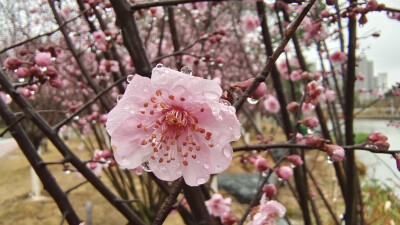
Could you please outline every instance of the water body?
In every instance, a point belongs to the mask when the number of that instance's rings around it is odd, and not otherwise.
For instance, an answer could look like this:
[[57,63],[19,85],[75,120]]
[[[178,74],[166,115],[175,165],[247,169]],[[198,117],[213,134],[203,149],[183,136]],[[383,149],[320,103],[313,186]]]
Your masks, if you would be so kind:
[[[356,155],[360,161],[364,163],[367,167],[367,179],[370,178],[377,179],[384,183],[388,184],[393,187],[393,191],[400,197],[400,173],[397,169],[396,162],[394,158],[390,155],[386,154],[376,154],[364,151],[357,151]],[[400,150],[400,128],[396,128],[392,126],[388,126],[388,120],[357,119],[354,122],[354,131],[357,132],[369,133],[374,132],[380,132],[388,137],[388,141],[390,144],[390,150]]]

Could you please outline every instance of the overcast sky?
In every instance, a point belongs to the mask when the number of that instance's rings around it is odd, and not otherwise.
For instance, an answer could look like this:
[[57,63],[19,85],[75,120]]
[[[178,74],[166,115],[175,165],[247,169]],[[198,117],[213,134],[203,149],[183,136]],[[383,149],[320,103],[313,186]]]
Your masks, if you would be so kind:
[[[385,12],[372,12],[374,13],[367,13],[368,23],[358,29],[358,36],[360,37],[366,34],[370,34],[373,31],[380,31],[381,36],[377,38],[370,37],[366,39],[359,40],[360,47],[365,50],[365,54],[368,59],[374,62],[374,73],[375,75],[381,72],[388,72],[388,83],[390,85],[398,81],[400,82],[400,21],[389,19]],[[400,9],[400,0],[380,0],[379,3],[383,3],[388,7]]]

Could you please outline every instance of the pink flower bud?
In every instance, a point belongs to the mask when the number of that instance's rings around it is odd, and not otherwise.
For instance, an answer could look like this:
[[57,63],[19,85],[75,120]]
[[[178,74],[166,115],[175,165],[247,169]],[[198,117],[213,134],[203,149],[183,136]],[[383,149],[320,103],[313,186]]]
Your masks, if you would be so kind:
[[326,18],[330,16],[330,13],[326,10],[322,10],[320,14],[320,15],[322,18]]
[[379,132],[374,132],[370,133],[367,137],[367,140],[370,142],[382,141],[386,141],[388,140],[387,136],[386,136]]
[[261,82],[254,91],[251,95],[250,97],[254,99],[258,99],[257,100],[264,96],[266,94],[267,88],[266,84],[263,82]]
[[266,195],[270,200],[275,194],[276,196],[277,191],[275,185],[273,184],[267,184],[269,185],[265,185],[262,189],[262,192],[266,194]]
[[279,177],[286,180],[290,178],[293,174],[293,171],[291,167],[287,166],[283,166],[278,168],[274,171],[277,173],[278,177]]
[[24,67],[19,67],[17,70],[16,75],[17,73],[18,78],[25,78],[30,76],[29,69],[28,69]]
[[319,125],[319,122],[317,118],[313,117],[308,117],[304,119],[300,122],[304,125],[312,129],[313,129]]
[[255,164],[257,168],[259,171],[263,171],[269,168],[270,168],[268,161],[266,159],[262,157],[258,157],[255,161]]
[[49,76],[51,78],[56,78],[58,76],[58,72],[54,67],[50,66],[48,67],[47,68],[47,69],[44,73],[44,75]]
[[324,143],[322,139],[316,135],[310,135],[306,137],[306,145],[312,147],[318,148],[323,146]]
[[12,70],[17,69],[22,63],[19,59],[14,57],[10,57],[5,60],[3,64],[7,69]]
[[298,103],[293,101],[294,102],[290,102],[286,107],[287,111],[291,113],[295,113],[297,112],[299,108],[299,104]]
[[44,75],[41,71],[37,66],[31,66],[29,69],[30,74],[36,77],[37,78],[42,78]]
[[337,162],[338,162],[342,161],[345,155],[345,152],[343,148],[337,145],[326,144],[322,147],[326,150],[332,161]]
[[303,161],[299,155],[288,155],[290,156],[286,156],[286,160],[287,158],[293,165],[298,166],[302,165],[303,163]]
[[111,158],[113,154],[112,153],[110,150],[103,150],[101,154],[102,157],[106,159],[109,158]]
[[56,88],[60,88],[62,85],[62,84],[61,80],[60,80],[56,78],[54,78],[56,79],[53,78],[49,79],[49,81],[50,85]]
[[30,90],[26,88],[22,89],[19,90],[20,94],[27,98],[30,97],[32,96],[30,95],[32,95]]
[[380,150],[388,150],[390,146],[390,144],[388,142],[381,140],[374,142],[374,145]]
[[34,60],[37,65],[43,67],[45,67],[49,65],[51,61],[51,54],[48,52],[40,52],[36,53]]
[[233,213],[229,212],[230,213],[224,213],[221,218],[221,221],[223,225],[232,225],[238,221],[238,219]]
[[104,115],[100,115],[99,120],[99,122],[103,124],[106,123],[107,119],[107,114],[102,114]]
[[97,163],[95,162],[90,162],[89,167],[92,171],[93,170],[97,168]]

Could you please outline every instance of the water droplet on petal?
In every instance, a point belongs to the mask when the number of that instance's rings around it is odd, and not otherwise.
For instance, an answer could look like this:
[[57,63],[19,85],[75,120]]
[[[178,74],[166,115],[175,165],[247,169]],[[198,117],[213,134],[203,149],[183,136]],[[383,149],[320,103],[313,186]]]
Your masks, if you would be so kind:
[[63,172],[66,174],[70,174],[72,172],[68,169]]
[[147,161],[143,163],[142,162],[142,167],[144,171],[148,172],[152,172],[152,170],[150,169],[148,161]]
[[121,161],[120,165],[124,167],[125,166],[128,164],[128,161],[124,156]]
[[215,169],[216,169],[217,172],[220,172],[222,169],[220,165],[217,165]]
[[231,103],[228,101],[224,99],[219,99],[219,102],[224,105],[229,106],[231,106]]
[[210,169],[210,165],[208,163],[204,163],[203,165],[205,169],[208,169],[206,170]]
[[122,99],[123,95],[118,95],[117,98],[117,102]]
[[159,169],[163,172],[165,172],[167,170],[166,167],[162,165],[162,166],[159,167]]
[[333,164],[333,161],[332,161],[330,156],[327,156],[327,163],[329,164]]
[[192,75],[192,68],[188,67],[189,66],[184,66],[183,68],[182,66],[181,72],[189,75]]
[[251,104],[256,104],[260,101],[252,98],[247,98],[247,101]]
[[292,167],[290,168],[294,168],[293,169],[297,166],[293,164],[289,165]]
[[198,185],[203,184],[206,182],[206,179],[203,177],[198,177],[200,178],[197,178],[196,182],[198,183],[196,184],[200,184]]
[[164,65],[160,63],[156,65],[156,68],[163,68],[164,66]]
[[177,170],[176,172],[180,177],[182,175],[182,171],[181,170]]
[[224,157],[230,158],[232,155],[232,150],[228,147],[227,147],[223,149],[223,154],[226,156]]
[[123,107],[124,110],[129,110],[129,108],[130,108],[128,104],[124,104]]
[[128,75],[127,78],[127,82],[130,83],[133,79],[135,75]]
[[218,99],[220,96],[219,97],[218,93],[211,91],[203,91],[203,96],[204,96],[210,99]]
[[128,111],[132,114],[136,113],[135,112],[134,108],[132,108]]
[[181,85],[178,85],[176,86],[172,89],[174,94],[179,96],[183,96],[186,91],[186,88],[185,87]]

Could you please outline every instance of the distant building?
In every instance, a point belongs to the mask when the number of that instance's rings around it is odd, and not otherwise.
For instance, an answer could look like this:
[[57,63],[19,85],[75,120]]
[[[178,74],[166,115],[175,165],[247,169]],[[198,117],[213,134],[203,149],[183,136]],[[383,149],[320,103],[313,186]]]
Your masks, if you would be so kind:
[[388,74],[385,72],[381,72],[380,74],[379,72],[376,78],[376,83],[375,81],[376,86],[375,88],[377,89],[378,93],[385,93],[388,89]]
[[[388,88],[388,74],[383,72],[380,73],[376,76],[374,76],[374,68],[373,61],[370,61],[364,57],[358,62],[358,66],[356,69],[356,73],[364,75],[364,80],[362,81],[358,80],[357,79],[355,88],[356,90],[357,91],[362,90],[367,92],[365,93],[360,94],[360,99],[358,99],[362,102],[366,100],[368,101],[369,100],[376,99],[377,93],[384,93]],[[372,90],[376,91],[372,94],[369,92]]]

